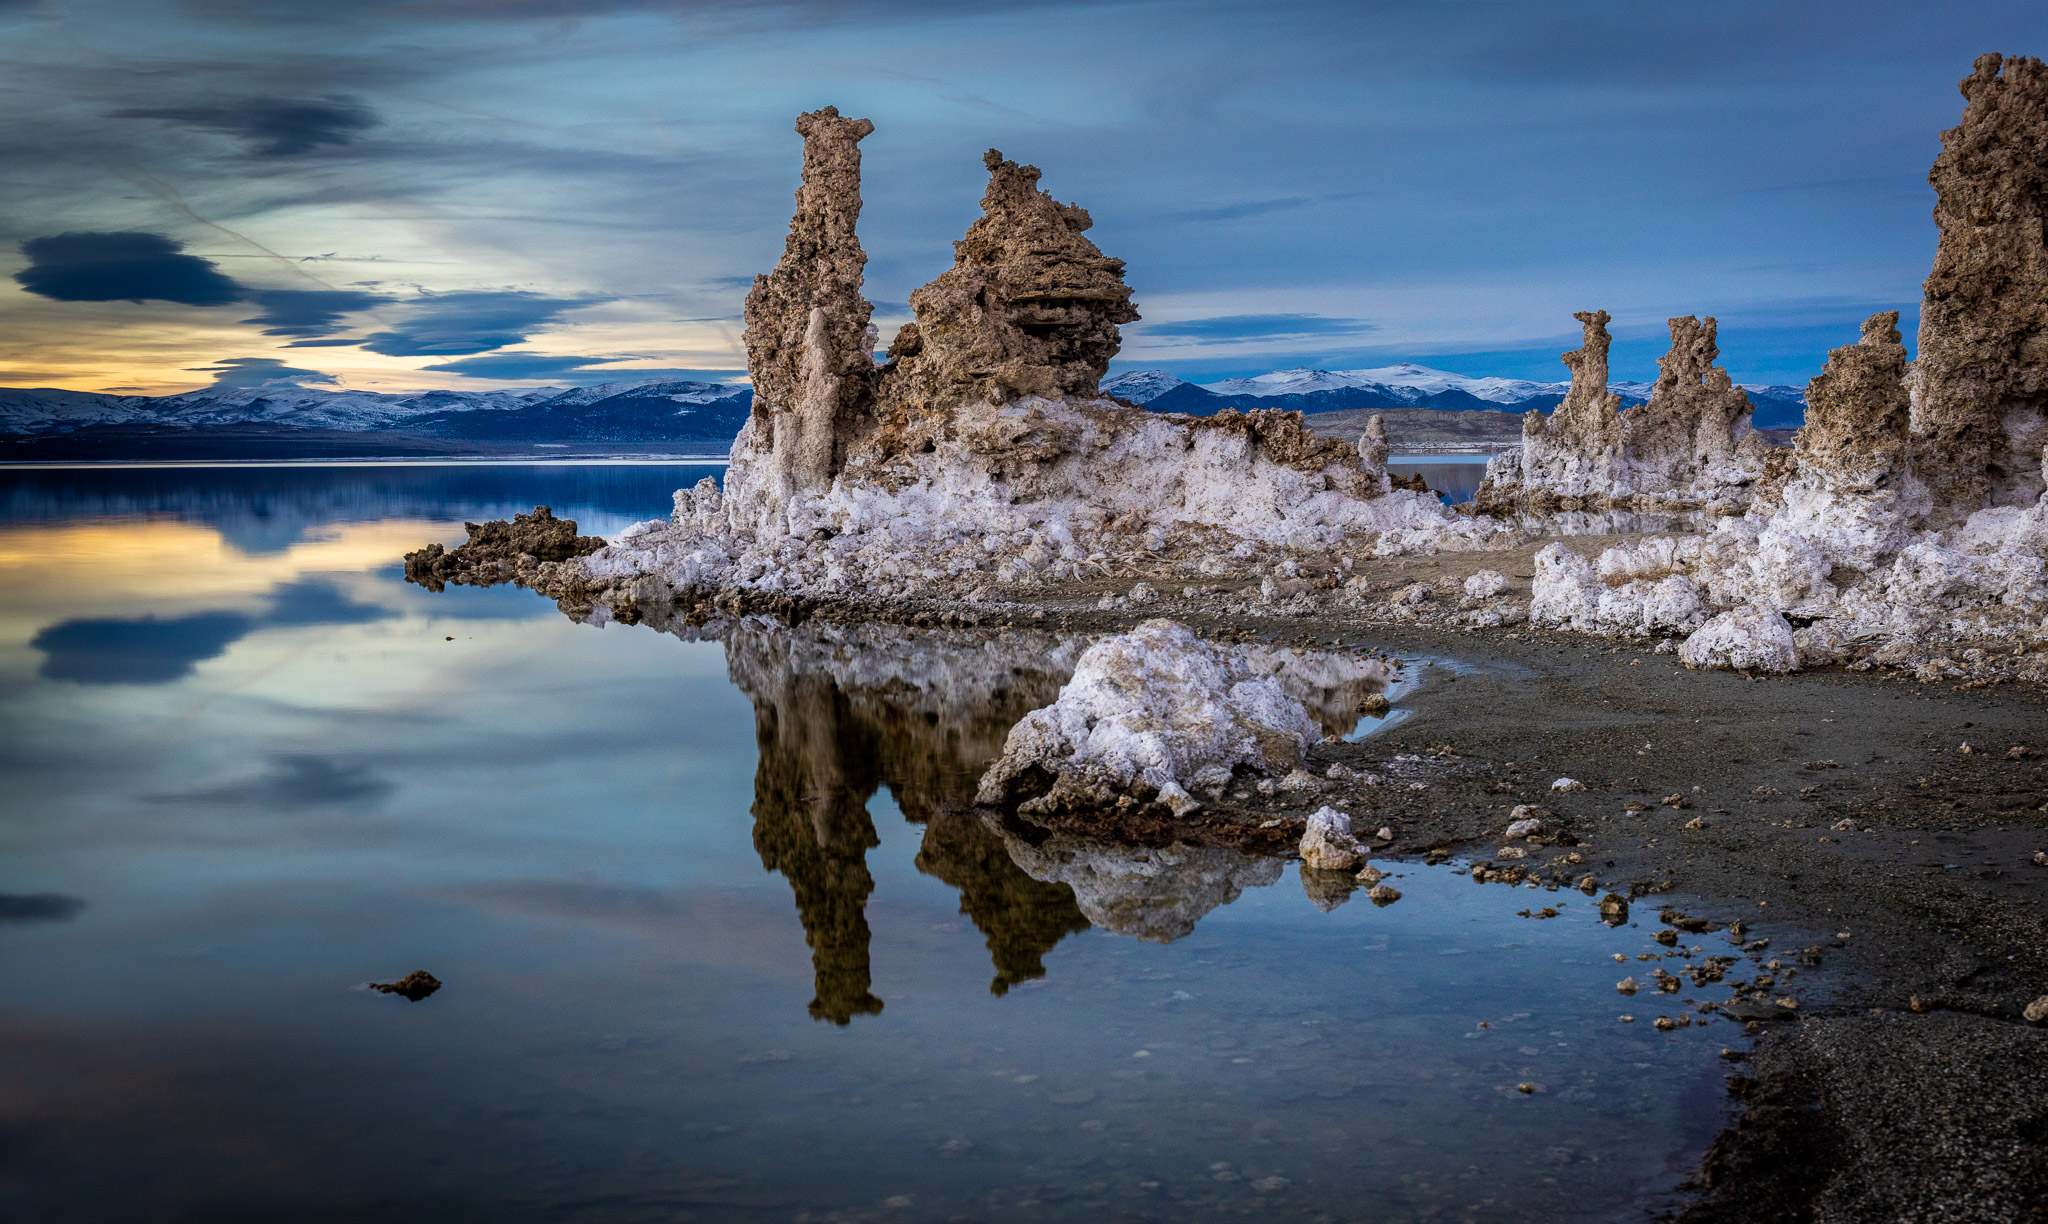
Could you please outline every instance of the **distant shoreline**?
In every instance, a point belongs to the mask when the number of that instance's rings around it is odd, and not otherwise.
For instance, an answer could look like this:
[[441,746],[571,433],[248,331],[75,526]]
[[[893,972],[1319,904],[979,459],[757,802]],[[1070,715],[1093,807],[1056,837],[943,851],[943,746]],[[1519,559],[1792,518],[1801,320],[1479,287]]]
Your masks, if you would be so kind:
[[517,458],[498,456],[456,457],[340,457],[336,458],[143,460],[123,459],[89,460],[0,461],[0,471],[102,470],[107,469],[235,469],[329,467],[590,466],[722,466],[729,463],[729,456],[684,456]]

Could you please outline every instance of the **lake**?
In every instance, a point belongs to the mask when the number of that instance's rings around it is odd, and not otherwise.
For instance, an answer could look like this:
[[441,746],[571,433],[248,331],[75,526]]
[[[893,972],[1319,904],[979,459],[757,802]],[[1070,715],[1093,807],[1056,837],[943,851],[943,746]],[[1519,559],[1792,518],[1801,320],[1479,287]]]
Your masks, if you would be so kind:
[[[0,1217],[26,1220],[1087,1221],[1236,1216],[1313,1220],[1627,1221],[1663,1207],[1727,1115],[1721,1048],[1744,1043],[1729,1022],[1657,1032],[1655,995],[1617,996],[1652,927],[1606,926],[1584,895],[1472,884],[1457,866],[1388,865],[1404,898],[1385,908],[1285,862],[1210,848],[1129,848],[1048,836],[967,810],[976,777],[1018,716],[1052,699],[1082,642],[1054,637],[716,623],[697,634],[574,621],[515,587],[427,592],[402,581],[401,553],[540,502],[598,535],[667,511],[670,494],[714,467],[468,465],[0,472],[0,1033]],[[417,970],[444,984],[418,1002],[364,988]]]

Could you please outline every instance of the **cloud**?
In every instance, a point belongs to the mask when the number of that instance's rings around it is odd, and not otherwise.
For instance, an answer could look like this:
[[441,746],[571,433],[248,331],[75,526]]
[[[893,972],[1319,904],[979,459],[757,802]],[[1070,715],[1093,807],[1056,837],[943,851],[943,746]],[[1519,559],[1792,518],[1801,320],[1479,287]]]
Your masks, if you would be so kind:
[[362,624],[395,618],[401,614],[380,605],[356,603],[331,582],[319,579],[307,579],[277,585],[270,593],[272,606],[263,623],[268,626],[312,626]]
[[[262,314],[241,322],[263,326],[265,335],[309,337],[326,337],[336,331],[339,318],[345,314],[369,309],[393,301],[388,297],[355,290],[255,290],[246,296],[262,307]],[[296,345],[300,347],[327,346],[354,342],[343,340]]]
[[242,138],[251,144],[251,152],[260,157],[292,157],[326,146],[341,147],[352,143],[379,122],[375,113],[355,99],[337,96],[315,101],[267,97],[256,97],[230,103],[181,107],[125,109],[113,112],[115,118],[159,119]]
[[248,779],[212,787],[157,794],[148,797],[159,803],[231,803],[276,808],[299,808],[371,802],[387,797],[396,787],[393,782],[376,776],[368,767],[358,764],[338,764],[326,757],[302,754],[279,757],[266,772]]
[[86,684],[161,684],[174,682],[192,674],[198,663],[223,655],[232,644],[260,628],[359,624],[396,617],[399,613],[379,606],[355,603],[329,581],[309,579],[274,586],[269,610],[262,617],[234,611],[204,612],[176,618],[90,619],[68,621],[44,627],[29,644],[46,655],[39,674],[46,678]]
[[368,351],[387,356],[460,356],[490,351],[523,342],[529,335],[567,311],[606,300],[598,297],[560,298],[519,291],[462,292],[431,295],[409,302],[407,319],[395,329],[370,334],[361,345]]
[[1309,314],[1246,314],[1146,324],[1142,330],[1144,336],[1156,338],[1166,337],[1205,340],[1252,340],[1321,335],[1356,334],[1377,330],[1376,325],[1366,320],[1328,317]]
[[61,301],[159,300],[197,306],[219,306],[243,299],[246,290],[206,259],[181,253],[183,245],[165,236],[146,232],[70,232],[25,240],[20,247],[31,263],[13,277],[30,293]]
[[67,920],[75,916],[86,904],[82,899],[60,894],[0,894],[0,922],[12,923]]
[[429,371],[454,373],[471,377],[498,379],[551,379],[587,384],[655,378],[669,378],[713,382],[725,381],[745,372],[737,370],[706,370],[675,368],[629,368],[609,367],[603,364],[625,359],[621,357],[579,357],[520,352],[502,352],[425,366]]
[[238,612],[209,612],[174,618],[104,619],[73,620],[45,627],[29,643],[46,656],[38,674],[46,678],[86,684],[160,684],[174,682],[191,674],[198,663],[219,656],[258,625],[255,618]]
[[213,389],[253,387],[283,381],[298,383],[335,383],[333,376],[319,371],[289,366],[276,358],[234,358],[221,360],[210,366],[188,368],[193,372],[215,374]]

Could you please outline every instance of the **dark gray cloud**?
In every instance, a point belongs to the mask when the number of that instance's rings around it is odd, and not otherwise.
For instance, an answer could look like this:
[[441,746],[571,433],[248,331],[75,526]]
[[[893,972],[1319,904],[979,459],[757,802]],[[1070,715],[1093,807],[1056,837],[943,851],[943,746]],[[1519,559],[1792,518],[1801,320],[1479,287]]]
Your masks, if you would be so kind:
[[1305,336],[1356,334],[1377,330],[1376,325],[1366,320],[1285,313],[1234,315],[1147,324],[1142,329],[1146,336],[1214,340],[1258,340]]
[[204,258],[183,254],[181,244],[163,235],[145,232],[69,232],[25,240],[20,247],[31,263],[13,277],[30,293],[61,301],[159,300],[197,306],[223,306],[242,299],[246,290]]
[[361,346],[369,351],[388,356],[463,356],[499,349],[523,342],[530,334],[570,310],[604,300],[600,298],[565,298],[518,291],[448,293],[426,296],[407,303],[407,317],[395,328],[370,334]]
[[60,894],[42,893],[38,894],[0,894],[0,922],[9,923],[64,921],[76,916],[86,905],[82,899]]
[[360,624],[394,617],[400,614],[379,606],[356,603],[330,581],[309,579],[277,585],[271,592],[271,608],[261,616],[233,611],[204,612],[175,618],[79,619],[46,626],[29,643],[45,655],[39,674],[45,678],[85,684],[169,684],[192,674],[198,663],[223,655],[236,641],[265,626],[288,627]]
[[325,337],[335,333],[340,316],[392,302],[390,297],[354,290],[258,290],[247,293],[248,298],[262,307],[262,313],[242,322],[262,326],[266,335],[309,337]]
[[156,119],[235,136],[248,142],[251,152],[262,157],[292,157],[323,147],[347,146],[379,122],[374,112],[354,98],[336,97],[314,100],[257,97],[224,103],[176,107],[123,109],[113,112],[114,117]]
[[208,612],[173,618],[103,619],[72,620],[45,627],[31,639],[30,646],[46,655],[38,673],[45,678],[87,684],[165,684],[190,676],[198,663],[219,656],[258,625],[256,618],[237,612]]
[[243,358],[222,359],[210,366],[188,368],[193,372],[214,374],[215,380],[210,388],[216,390],[259,386],[283,380],[299,383],[334,383],[334,377],[320,371],[293,367],[277,358]]
[[397,787],[362,764],[340,764],[324,756],[297,754],[280,757],[262,775],[217,786],[151,795],[152,800],[162,803],[203,803],[242,804],[273,808],[303,808],[374,802],[386,797]]

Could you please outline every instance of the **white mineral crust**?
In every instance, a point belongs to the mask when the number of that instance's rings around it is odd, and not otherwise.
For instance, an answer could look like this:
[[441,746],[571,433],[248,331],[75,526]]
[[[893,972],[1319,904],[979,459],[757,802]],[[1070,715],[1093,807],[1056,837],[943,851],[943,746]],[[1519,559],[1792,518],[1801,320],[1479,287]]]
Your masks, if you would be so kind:
[[1185,627],[1167,620],[1151,620],[1127,634],[1104,639],[1084,651],[1054,705],[1030,713],[1010,731],[1003,755],[980,780],[978,803],[1018,803],[1022,813],[1108,807],[1123,796],[1162,802],[1179,814],[1201,806],[1194,792],[1215,793],[1230,781],[1236,768],[1280,778],[1301,767],[1305,750],[1318,736],[1317,724],[1275,676],[1255,670],[1244,653],[1204,643]]

